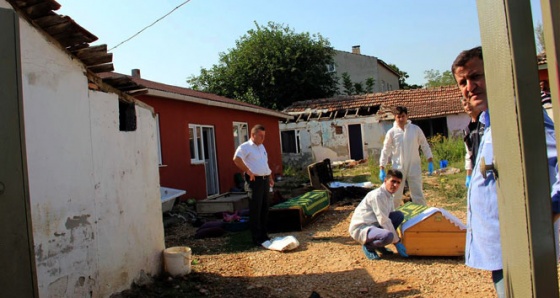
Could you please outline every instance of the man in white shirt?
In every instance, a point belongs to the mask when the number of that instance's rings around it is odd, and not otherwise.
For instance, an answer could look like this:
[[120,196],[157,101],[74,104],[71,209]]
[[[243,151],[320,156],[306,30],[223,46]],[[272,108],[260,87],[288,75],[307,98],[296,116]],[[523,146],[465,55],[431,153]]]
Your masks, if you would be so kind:
[[398,170],[389,170],[381,187],[371,191],[367,195],[359,204],[354,211],[349,228],[349,232],[352,238],[361,244],[365,255],[369,259],[375,260],[380,258],[378,252],[385,254],[393,254],[384,247],[393,243],[401,256],[408,257],[406,250],[395,229],[404,221],[404,214],[400,211],[394,211],[393,195],[399,188],[402,182],[403,174]]
[[249,204],[249,228],[251,232],[253,243],[259,246],[264,242],[270,239],[267,232],[267,226],[269,207],[269,188],[273,187],[274,181],[268,163],[267,153],[263,144],[265,137],[265,127],[257,123],[251,130],[251,139],[240,145],[235,151],[233,160],[237,167],[245,173],[246,188],[249,192],[250,199]]

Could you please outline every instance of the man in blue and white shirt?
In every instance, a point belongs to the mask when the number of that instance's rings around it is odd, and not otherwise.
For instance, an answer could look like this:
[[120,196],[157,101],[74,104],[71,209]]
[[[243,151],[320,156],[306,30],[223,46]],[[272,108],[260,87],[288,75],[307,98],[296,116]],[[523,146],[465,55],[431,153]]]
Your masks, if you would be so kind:
[[[505,297],[505,290],[503,280],[503,271],[496,182],[494,172],[488,170],[485,178],[480,171],[480,163],[483,156],[485,163],[492,163],[494,159],[490,118],[488,107],[482,51],[481,46],[461,52],[452,65],[452,72],[465,100],[467,100],[472,108],[481,112],[479,120],[485,127],[478,151],[467,196],[467,235],[465,257],[466,265],[473,268],[492,271],[492,277],[498,297]],[[550,119],[543,110],[545,121],[545,133],[547,146],[548,168],[551,185],[556,181],[555,168],[557,164],[556,142],[554,135],[554,125]]]

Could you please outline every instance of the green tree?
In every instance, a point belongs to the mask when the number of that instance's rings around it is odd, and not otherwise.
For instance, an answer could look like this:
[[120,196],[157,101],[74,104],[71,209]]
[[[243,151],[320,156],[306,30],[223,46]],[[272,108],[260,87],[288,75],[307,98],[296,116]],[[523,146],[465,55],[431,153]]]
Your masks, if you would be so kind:
[[193,89],[209,92],[247,102],[256,103],[263,107],[274,109],[282,109],[300,100],[330,97],[337,92],[337,79],[335,74],[327,71],[327,65],[335,64],[333,58],[335,53],[328,40],[323,38],[320,34],[296,33],[287,26],[271,22],[264,26],[259,25],[255,21],[256,29],[252,29],[236,41],[236,47],[225,53],[220,53],[219,63],[214,65],[209,69],[201,69],[200,75],[186,79]]
[[354,84],[351,79],[348,73],[346,72],[345,72],[341,74],[342,80],[342,85],[344,89],[345,94],[347,95],[351,95],[355,94],[355,89]]
[[366,85],[365,89],[366,93],[371,93],[373,92],[373,88],[375,83],[375,79],[372,77],[371,77],[366,80]]
[[445,71],[441,73],[437,70],[432,69],[424,72],[425,76],[425,78],[427,81],[425,87],[429,88],[430,87],[434,87],[454,85],[456,83],[453,75],[450,70]]
[[344,89],[344,94],[349,95],[354,95],[368,93],[372,93],[375,82],[375,79],[372,77],[367,78],[365,84],[365,88],[363,82],[353,82],[347,72],[341,74],[342,80],[342,85]]
[[545,44],[544,35],[544,31],[542,23],[539,23],[535,28],[535,36],[537,44],[537,49],[538,53],[541,53],[545,51]]
[[408,76],[407,72],[401,71],[396,65],[392,64],[388,64],[388,66],[394,69],[399,75],[399,89],[415,89],[422,88],[422,86],[414,84],[410,85],[405,80],[409,78],[409,74]]
[[355,85],[354,86],[355,94],[361,94],[365,93],[364,90],[364,88],[361,82],[357,82],[353,84]]

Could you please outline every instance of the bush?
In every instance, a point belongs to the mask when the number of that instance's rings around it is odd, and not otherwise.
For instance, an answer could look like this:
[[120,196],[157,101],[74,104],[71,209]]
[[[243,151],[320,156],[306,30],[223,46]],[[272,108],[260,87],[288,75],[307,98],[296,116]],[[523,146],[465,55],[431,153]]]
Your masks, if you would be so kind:
[[462,163],[466,152],[465,146],[462,138],[457,137],[453,138],[448,138],[438,134],[428,139],[433,155],[434,163],[438,162],[441,160],[447,160],[450,164],[459,162]]

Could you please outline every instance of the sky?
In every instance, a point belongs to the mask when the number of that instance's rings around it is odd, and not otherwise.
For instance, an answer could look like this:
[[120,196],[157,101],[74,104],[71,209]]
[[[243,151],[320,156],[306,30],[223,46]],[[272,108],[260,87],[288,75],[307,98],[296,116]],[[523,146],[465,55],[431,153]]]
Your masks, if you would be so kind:
[[[113,63],[116,73],[131,74],[131,69],[140,69],[142,78],[176,86],[189,87],[186,81],[189,77],[199,75],[202,68],[208,69],[219,62],[219,54],[228,52],[247,31],[256,28],[255,22],[264,26],[270,21],[288,26],[297,33],[319,34],[328,40],[334,49],[351,52],[352,46],[359,45],[363,55],[374,56],[389,64],[395,64],[400,70],[408,73],[407,83],[422,85],[426,83],[424,71],[433,69],[442,72],[450,69],[450,65],[460,51],[480,45],[480,34],[475,0],[298,0],[141,0],[56,0],[62,6],[56,13],[68,16],[99,39],[91,45],[106,44],[113,55]],[[534,23],[541,23],[539,0],[531,0]],[[147,28],[132,39],[120,44],[145,28]],[[172,11],[172,13],[151,26],[147,27]]]

